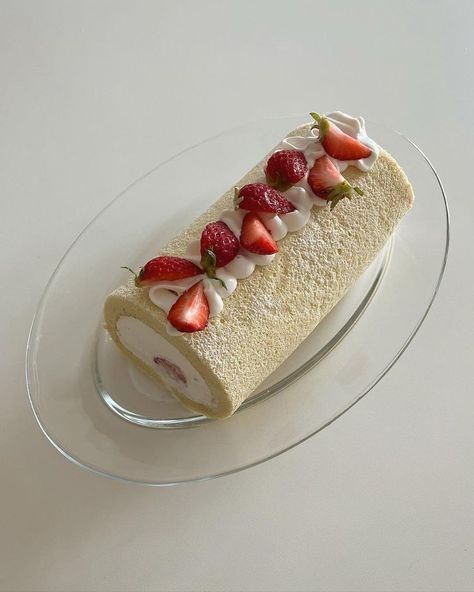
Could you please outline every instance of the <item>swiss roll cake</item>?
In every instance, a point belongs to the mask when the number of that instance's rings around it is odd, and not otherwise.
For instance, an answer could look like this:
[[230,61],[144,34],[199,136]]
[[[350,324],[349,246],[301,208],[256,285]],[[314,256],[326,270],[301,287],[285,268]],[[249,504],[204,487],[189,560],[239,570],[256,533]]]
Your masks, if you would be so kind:
[[413,202],[413,191],[405,174],[393,157],[375,143],[366,133],[364,120],[336,112],[323,116],[311,113],[313,121],[292,131],[260,162],[140,269],[107,297],[104,308],[105,326],[117,346],[149,377],[165,387],[187,408],[210,417],[224,418],[233,414],[247,397],[302,343],[373,261]]

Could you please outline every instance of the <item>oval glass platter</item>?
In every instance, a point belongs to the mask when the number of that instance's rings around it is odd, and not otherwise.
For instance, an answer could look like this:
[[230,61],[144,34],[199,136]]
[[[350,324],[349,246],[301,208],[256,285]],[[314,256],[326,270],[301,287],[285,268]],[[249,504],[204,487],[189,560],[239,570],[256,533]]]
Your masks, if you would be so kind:
[[102,307],[106,295],[126,279],[121,264],[137,267],[159,252],[159,248],[224,192],[292,129],[308,119],[302,116],[257,121],[215,136],[167,160],[132,184],[112,202],[83,231],[64,256],[48,284],[32,325],[27,348],[26,368],[29,397],[38,423],[49,440],[65,457],[83,467],[109,477],[152,485],[168,485],[229,474],[272,458],[321,431],[368,393],[401,356],[423,321],[435,297],[445,267],[449,241],[449,217],[443,186],[429,161],[412,142],[400,134],[370,121],[367,126],[371,136],[395,157],[406,172],[415,190],[415,203],[384,250],[345,297],[289,359],[257,389],[236,414],[227,420],[211,421],[184,411],[175,401],[131,367],[102,329]]

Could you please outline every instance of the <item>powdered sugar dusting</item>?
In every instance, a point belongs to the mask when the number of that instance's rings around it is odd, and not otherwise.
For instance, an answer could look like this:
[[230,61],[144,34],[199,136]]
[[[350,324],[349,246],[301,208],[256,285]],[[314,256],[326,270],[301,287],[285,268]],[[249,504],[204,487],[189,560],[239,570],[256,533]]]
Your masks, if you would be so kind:
[[[167,314],[180,295],[198,281],[203,281],[205,293],[209,303],[211,317],[218,317],[224,309],[224,301],[237,289],[237,281],[250,276],[255,272],[256,267],[269,265],[274,260],[274,255],[257,255],[241,248],[236,258],[226,266],[218,269],[216,275],[225,282],[225,287],[217,280],[201,275],[172,282],[158,282],[150,288],[149,294],[150,300]],[[276,242],[282,241],[288,234],[300,230],[309,222],[312,206],[323,207],[327,206],[327,201],[315,196],[308,184],[308,173],[301,180],[285,192],[288,200],[296,208],[292,212],[280,215],[265,213],[258,214]],[[379,153],[379,146],[366,135],[364,119],[354,118],[338,111],[327,115],[331,122],[372,149],[372,153],[370,157],[356,161],[340,161],[330,158],[342,173],[350,164],[365,172],[372,167]],[[308,164],[308,171],[312,168],[316,159],[326,154],[323,146],[318,140],[318,131],[309,126],[305,126],[306,135],[302,136],[291,134],[282,141],[272,153],[284,149],[296,149],[303,152]],[[223,210],[218,220],[225,222],[236,236],[240,238],[242,223],[247,211],[239,208]],[[185,257],[200,267],[201,256],[199,239],[189,242]],[[269,294],[259,295],[263,315],[268,308],[264,304],[270,305]],[[170,335],[181,334],[168,321],[167,330]],[[254,170],[256,179],[265,181],[262,169]],[[311,236],[310,243],[315,238]]]

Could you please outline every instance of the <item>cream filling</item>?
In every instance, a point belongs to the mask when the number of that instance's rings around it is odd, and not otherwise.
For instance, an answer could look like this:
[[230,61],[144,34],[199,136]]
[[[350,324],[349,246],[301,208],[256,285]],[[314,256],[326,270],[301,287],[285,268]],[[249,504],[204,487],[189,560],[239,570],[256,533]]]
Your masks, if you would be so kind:
[[127,316],[121,316],[118,320],[116,325],[119,338],[124,347],[136,356],[161,377],[163,381],[181,394],[189,399],[212,408],[218,405],[208,386],[200,374],[181,352],[168,341],[143,322],[135,318]]

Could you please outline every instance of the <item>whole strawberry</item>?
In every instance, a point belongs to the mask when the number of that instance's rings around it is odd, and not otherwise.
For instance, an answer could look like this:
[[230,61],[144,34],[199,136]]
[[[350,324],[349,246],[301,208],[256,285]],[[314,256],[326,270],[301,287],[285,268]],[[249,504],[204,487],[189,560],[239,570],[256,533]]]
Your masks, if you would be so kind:
[[236,196],[235,200],[238,208],[251,211],[280,214],[284,214],[294,211],[295,207],[280,193],[275,189],[263,183],[254,183],[243,186],[240,190],[236,190]]
[[128,269],[135,277],[135,285],[138,287],[145,287],[160,281],[170,281],[182,279],[195,276],[201,274],[202,270],[192,262],[186,259],[178,257],[163,255],[165,256],[159,256],[149,261],[136,273],[128,267],[123,268]]
[[239,241],[228,226],[228,225],[221,221],[218,221],[207,224],[202,233],[200,241],[201,253],[203,258],[207,256],[211,253],[215,260],[215,267],[219,268],[226,265],[235,258],[239,250]]
[[296,150],[279,150],[272,154],[268,160],[265,172],[267,183],[271,186],[281,191],[285,191],[304,177],[308,170],[307,162],[303,152]]

